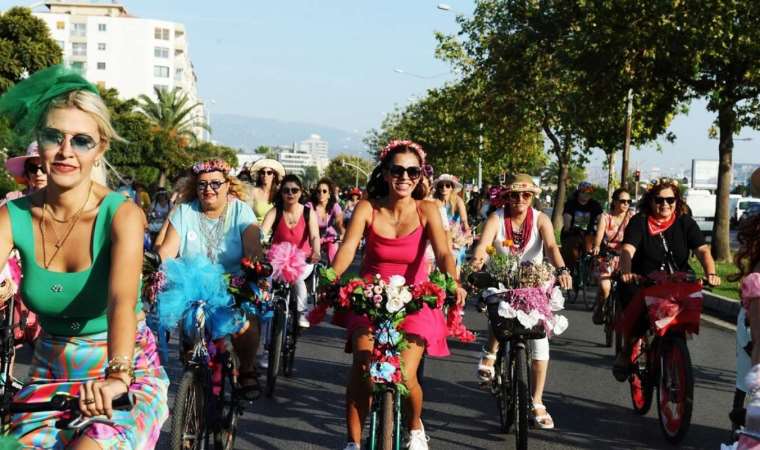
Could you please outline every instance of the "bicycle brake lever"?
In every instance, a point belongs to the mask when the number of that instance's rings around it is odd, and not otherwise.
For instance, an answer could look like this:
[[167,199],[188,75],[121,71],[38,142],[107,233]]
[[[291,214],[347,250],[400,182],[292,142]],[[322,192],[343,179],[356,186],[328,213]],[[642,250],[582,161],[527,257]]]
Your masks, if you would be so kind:
[[80,415],[72,419],[62,419],[56,422],[56,428],[63,429],[68,429],[78,431],[84,429],[93,424],[101,424],[113,426],[114,422],[111,420],[98,417],[85,417]]

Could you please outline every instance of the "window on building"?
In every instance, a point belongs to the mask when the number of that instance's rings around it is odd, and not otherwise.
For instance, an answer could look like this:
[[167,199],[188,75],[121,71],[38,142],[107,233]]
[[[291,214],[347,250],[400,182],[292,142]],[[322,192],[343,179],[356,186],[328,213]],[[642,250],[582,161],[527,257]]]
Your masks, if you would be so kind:
[[86,56],[87,52],[87,47],[86,43],[72,43],[72,55],[75,56]]
[[77,61],[71,63],[71,68],[78,71],[83,72],[84,72],[85,68],[85,66],[84,62]]
[[107,25],[105,23],[101,23],[99,24],[98,25],[98,31],[103,32],[107,31]]
[[155,47],[154,50],[154,56],[157,58],[168,58],[169,56],[169,48],[165,47]]
[[57,21],[56,23],[56,27],[58,30],[62,30],[65,29],[65,22],[63,21]]
[[154,89],[165,92],[169,90],[169,85],[157,84],[155,86],[154,84]]
[[73,23],[72,26],[72,34],[75,36],[85,36],[86,34],[87,28],[87,24],[85,23]]
[[175,71],[175,80],[180,81],[182,78],[184,74],[184,69],[180,68],[176,68]]
[[155,28],[154,31],[154,38],[160,40],[169,40],[170,38],[170,30],[165,28]]
[[160,78],[169,78],[170,74],[170,68],[166,66],[154,66],[154,76]]
[[98,50],[101,51],[105,51],[106,49],[106,43],[98,43]]
[[97,69],[100,70],[105,70],[106,68],[106,63],[104,62],[97,62]]

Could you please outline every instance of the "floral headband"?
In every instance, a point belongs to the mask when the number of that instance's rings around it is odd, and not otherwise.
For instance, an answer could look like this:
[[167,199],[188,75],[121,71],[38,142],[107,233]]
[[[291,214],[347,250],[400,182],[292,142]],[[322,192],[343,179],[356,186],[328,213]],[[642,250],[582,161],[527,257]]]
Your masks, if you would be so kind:
[[647,186],[647,191],[649,191],[656,187],[665,186],[673,187],[678,188],[680,184],[675,180],[671,178],[666,177],[662,177],[651,182]]
[[390,152],[400,147],[405,147],[414,151],[422,161],[423,165],[426,160],[426,154],[420,145],[410,140],[391,140],[386,147],[384,147],[379,156],[379,160],[383,162]]
[[226,162],[222,160],[216,159],[217,160],[212,160],[195,163],[192,167],[193,174],[198,175],[204,173],[212,172],[217,171],[224,173],[226,175],[230,170],[230,166]]

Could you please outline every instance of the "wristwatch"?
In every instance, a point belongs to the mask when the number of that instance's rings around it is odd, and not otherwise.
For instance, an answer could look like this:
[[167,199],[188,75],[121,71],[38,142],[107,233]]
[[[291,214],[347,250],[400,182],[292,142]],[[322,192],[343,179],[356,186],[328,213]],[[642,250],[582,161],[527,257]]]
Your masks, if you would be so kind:
[[555,272],[555,276],[559,276],[566,273],[569,273],[569,269],[565,266],[563,266],[558,268],[557,268]]

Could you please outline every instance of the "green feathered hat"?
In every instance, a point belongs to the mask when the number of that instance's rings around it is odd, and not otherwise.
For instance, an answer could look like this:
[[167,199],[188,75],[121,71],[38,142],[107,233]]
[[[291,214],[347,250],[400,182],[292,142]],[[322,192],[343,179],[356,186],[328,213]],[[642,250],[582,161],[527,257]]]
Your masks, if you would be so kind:
[[39,123],[42,115],[45,114],[51,101],[62,95],[72,91],[85,90],[99,95],[98,89],[78,72],[60,65],[56,65],[37,71],[26,79],[16,84],[0,97],[0,114],[8,117],[15,131],[21,135],[29,135]]

